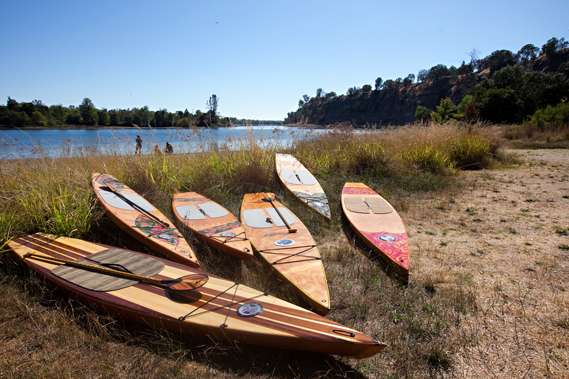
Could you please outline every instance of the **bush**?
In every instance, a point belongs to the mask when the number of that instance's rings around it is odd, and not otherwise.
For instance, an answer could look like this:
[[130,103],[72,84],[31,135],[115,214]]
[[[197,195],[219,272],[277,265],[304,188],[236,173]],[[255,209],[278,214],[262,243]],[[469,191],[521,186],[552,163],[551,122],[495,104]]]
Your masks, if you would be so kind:
[[435,174],[447,174],[453,171],[454,166],[448,155],[439,149],[437,149],[430,145],[427,145],[419,147],[404,152],[402,157],[405,162],[420,171],[424,171]]
[[561,103],[555,106],[547,106],[546,108],[538,110],[534,113],[530,120],[530,124],[535,127],[541,130],[568,128],[569,126],[569,103]]
[[451,143],[448,154],[455,167],[462,169],[479,169],[487,167],[492,157],[492,150],[490,142],[484,137],[476,135],[467,135]]

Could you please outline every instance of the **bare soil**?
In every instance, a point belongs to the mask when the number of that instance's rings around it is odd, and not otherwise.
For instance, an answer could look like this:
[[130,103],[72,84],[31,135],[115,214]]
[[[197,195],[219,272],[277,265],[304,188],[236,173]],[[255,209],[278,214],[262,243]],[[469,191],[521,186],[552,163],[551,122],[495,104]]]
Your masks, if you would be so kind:
[[448,198],[422,198],[409,205],[409,211],[403,214],[409,226],[412,245],[414,274],[418,281],[439,288],[454,282],[462,282],[473,287],[479,312],[466,316],[456,333],[468,335],[471,341],[455,355],[452,377],[569,377],[569,150],[515,150],[522,163],[514,168],[466,172],[462,174],[464,188]]

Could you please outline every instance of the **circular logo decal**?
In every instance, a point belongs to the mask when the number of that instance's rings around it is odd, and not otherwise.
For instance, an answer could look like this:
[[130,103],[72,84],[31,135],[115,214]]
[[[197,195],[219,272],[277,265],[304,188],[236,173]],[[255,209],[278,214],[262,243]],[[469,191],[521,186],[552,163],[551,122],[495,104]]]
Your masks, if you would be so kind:
[[237,314],[242,317],[253,317],[263,312],[263,308],[261,304],[255,303],[247,303],[240,305],[237,310]]
[[388,242],[392,242],[396,240],[397,239],[393,236],[388,234],[386,234],[379,236],[378,239],[384,241]]
[[288,239],[282,239],[274,242],[274,244],[281,247],[285,247],[293,245],[295,242],[294,240]]

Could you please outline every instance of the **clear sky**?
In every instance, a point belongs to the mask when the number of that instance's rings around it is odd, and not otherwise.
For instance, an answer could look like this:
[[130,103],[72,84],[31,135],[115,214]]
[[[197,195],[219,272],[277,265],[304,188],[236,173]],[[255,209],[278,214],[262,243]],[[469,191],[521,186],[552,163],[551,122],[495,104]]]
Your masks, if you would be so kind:
[[552,36],[569,38],[569,0],[551,1],[502,0],[482,1],[446,1],[298,0],[280,1],[206,0],[202,1],[180,0],[9,1],[0,0],[0,98],[3,103],[8,95],[22,102],[40,98],[47,104],[79,104],[83,97],[90,97],[96,106],[110,108],[148,105],[151,109],[188,110],[204,109],[207,98],[213,93],[219,96],[220,112],[224,115],[263,119],[282,119],[288,111],[295,110],[302,94],[314,95],[316,88],[343,93],[350,87],[373,83],[378,75],[385,79],[402,77],[439,63],[459,65],[474,48],[482,56],[501,48],[517,51],[525,42],[540,46]]

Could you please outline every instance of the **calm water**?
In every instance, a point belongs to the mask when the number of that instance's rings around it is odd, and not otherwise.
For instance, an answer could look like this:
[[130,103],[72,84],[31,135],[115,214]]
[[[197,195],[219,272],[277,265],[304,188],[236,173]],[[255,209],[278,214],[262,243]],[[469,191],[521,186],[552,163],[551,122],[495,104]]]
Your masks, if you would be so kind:
[[312,138],[324,132],[324,130],[277,126],[254,126],[248,127],[219,128],[215,129],[203,128],[196,129],[166,128],[139,129],[133,128],[81,129],[19,130],[0,130],[0,159],[73,156],[105,154],[133,154],[135,150],[135,140],[137,134],[143,138],[143,153],[151,153],[157,143],[163,151],[167,140],[172,145],[175,153],[199,152],[215,149],[236,149],[242,146],[247,146],[251,136],[258,145],[287,147],[297,140]]

